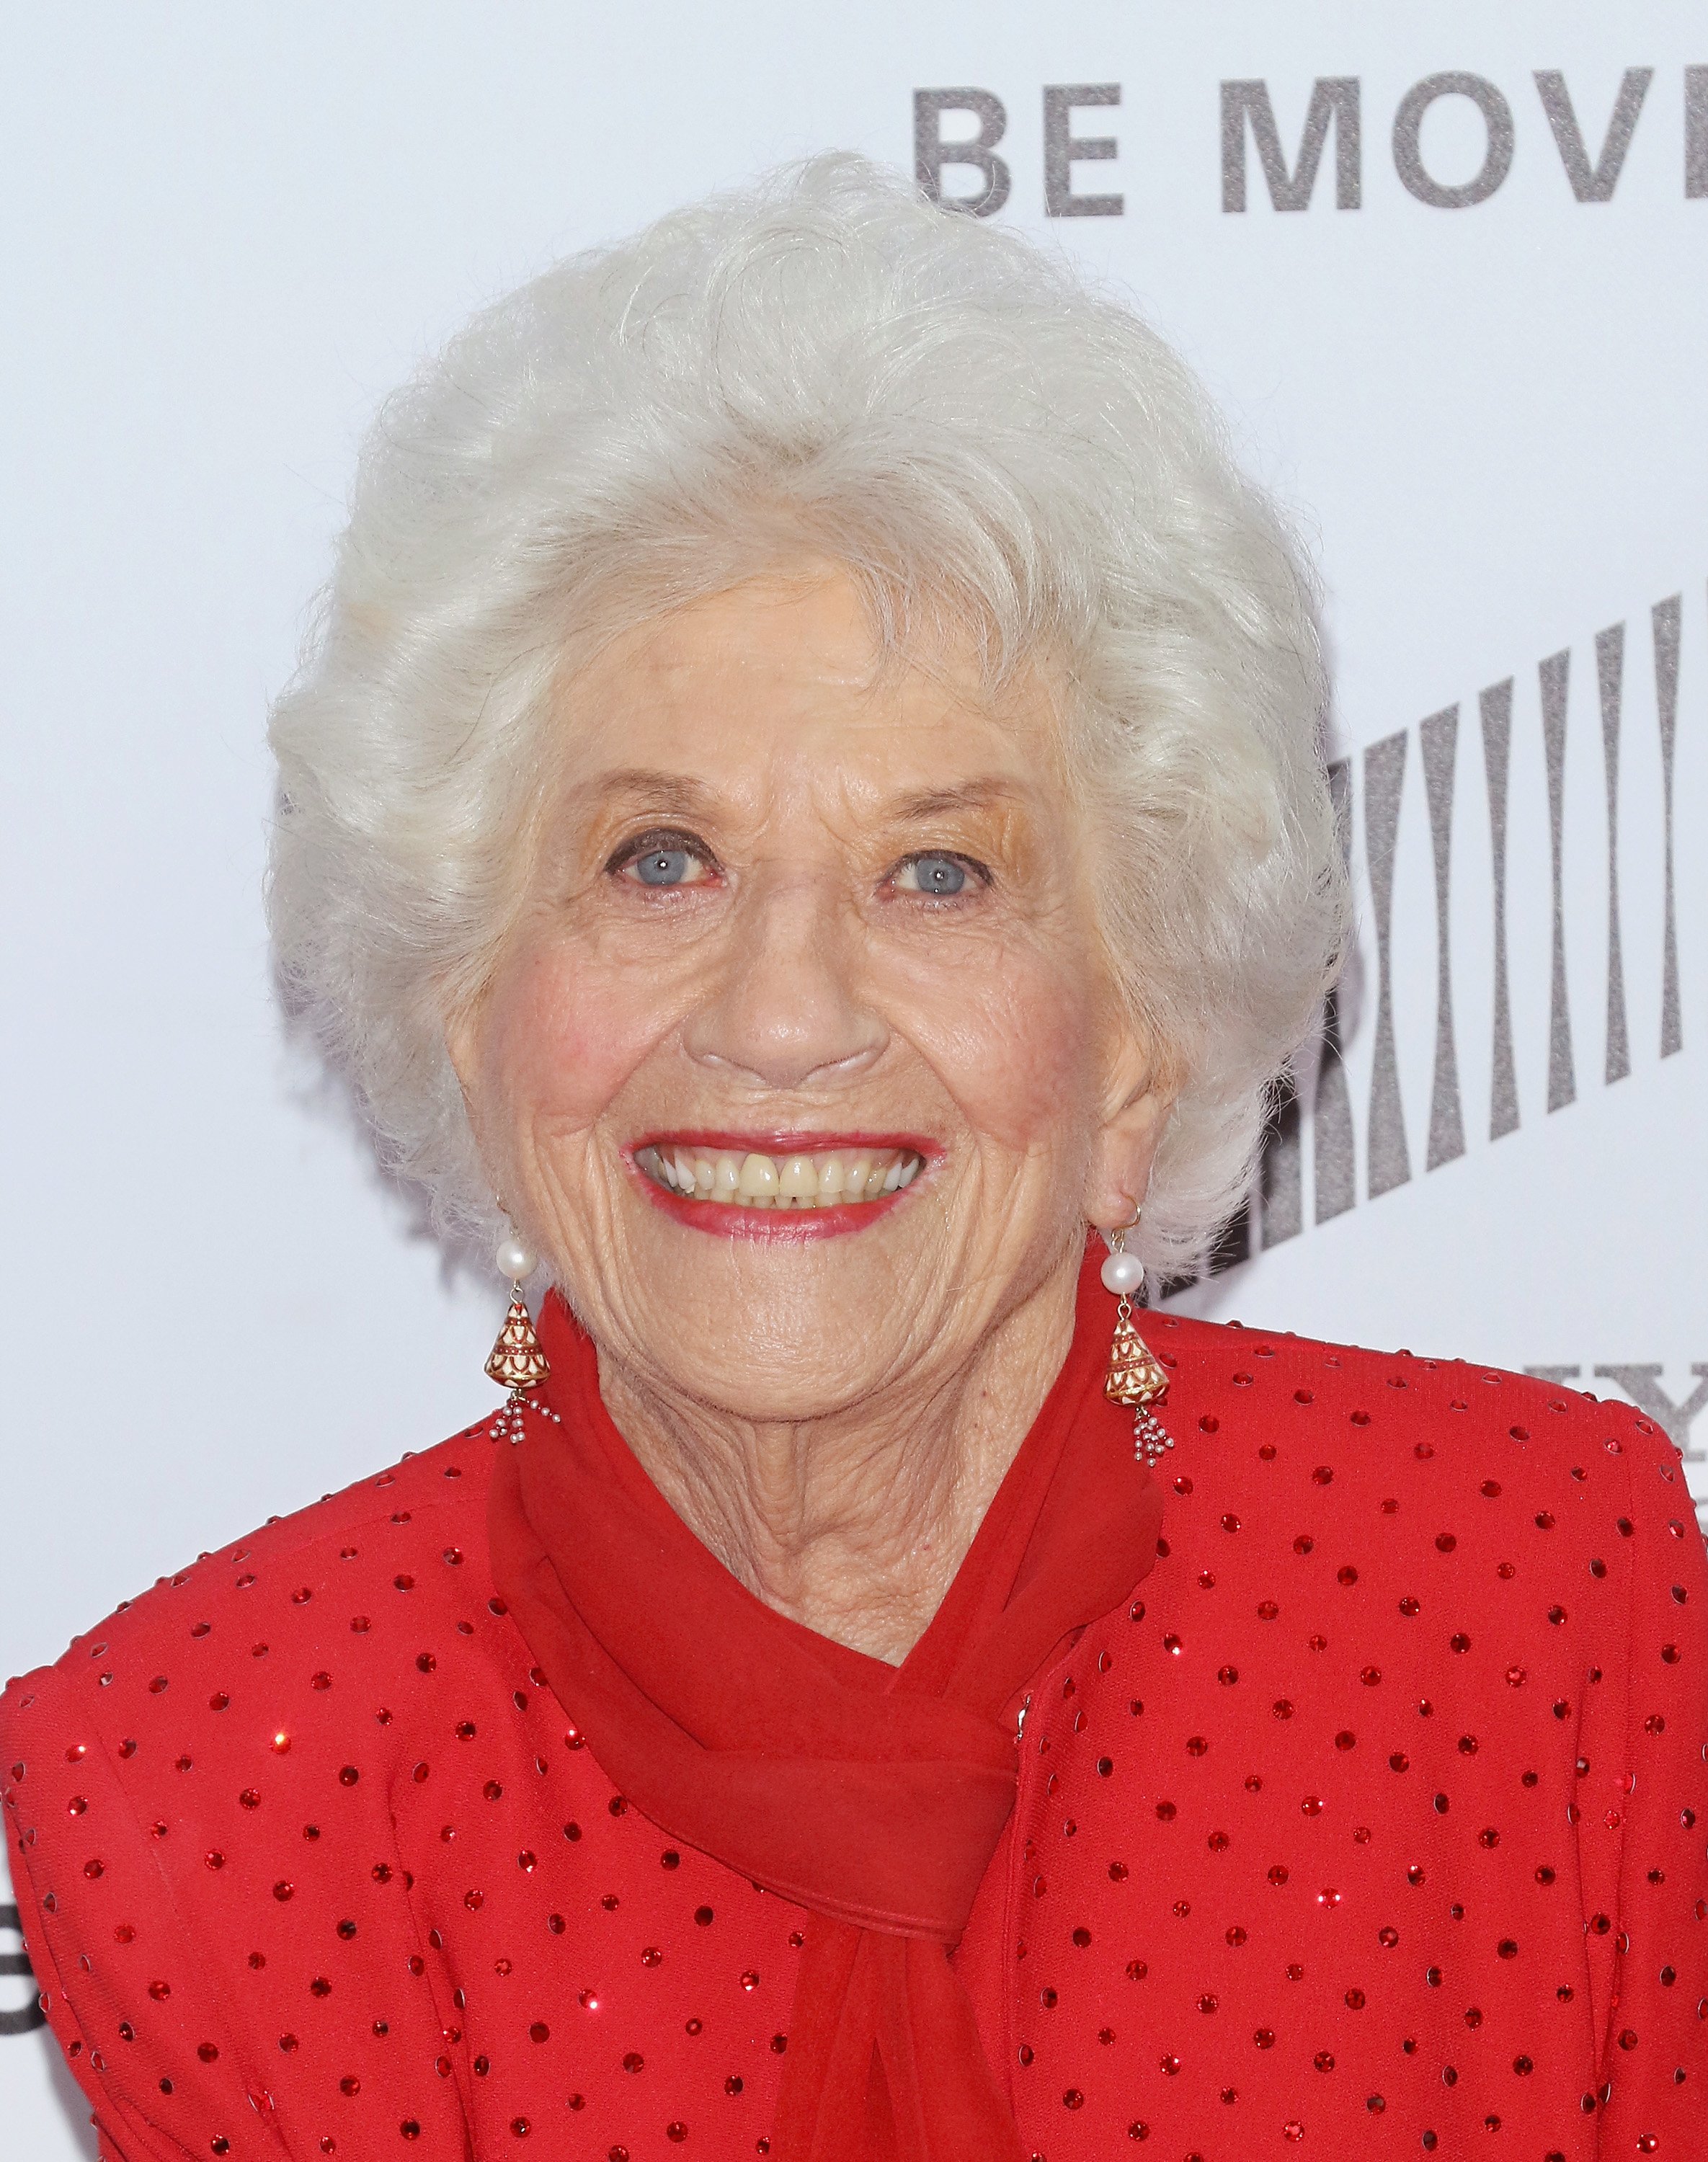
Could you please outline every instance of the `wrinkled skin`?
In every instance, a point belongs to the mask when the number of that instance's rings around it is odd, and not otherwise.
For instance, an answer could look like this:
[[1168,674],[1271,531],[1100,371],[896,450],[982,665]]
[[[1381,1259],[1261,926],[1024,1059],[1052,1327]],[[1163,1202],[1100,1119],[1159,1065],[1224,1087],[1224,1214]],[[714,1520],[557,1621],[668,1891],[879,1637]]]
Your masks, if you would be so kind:
[[[1030,678],[993,711],[964,658],[885,669],[852,587],[830,570],[751,582],[623,636],[564,687],[561,775],[547,801],[520,909],[478,1001],[451,1019],[447,1036],[492,1182],[595,1338],[605,1400],[637,1456],[682,1517],[749,1587],[781,1611],[875,1655],[899,1660],[927,1625],[1066,1353],[1086,1224],[1120,1225],[1144,1192],[1167,1099],[1156,1061],[1115,999],[1094,916],[1098,853],[1063,772],[1058,720],[1044,682]],[[646,1137],[702,1129],[744,1135],[911,1136],[925,1146],[927,1167],[905,1193],[843,1235],[730,1235],[672,1214],[629,1153]],[[682,875],[666,886],[640,882],[635,845],[642,839]],[[944,859],[960,867],[961,890],[944,896],[919,888]]]

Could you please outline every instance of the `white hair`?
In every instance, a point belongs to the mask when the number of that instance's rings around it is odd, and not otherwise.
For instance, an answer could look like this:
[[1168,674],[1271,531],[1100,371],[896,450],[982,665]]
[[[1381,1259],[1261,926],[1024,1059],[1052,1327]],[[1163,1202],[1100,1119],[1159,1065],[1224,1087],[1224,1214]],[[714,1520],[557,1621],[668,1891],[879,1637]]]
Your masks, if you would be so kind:
[[1056,685],[1075,782],[1108,865],[1099,905],[1116,979],[1179,1078],[1136,1250],[1165,1271],[1195,1256],[1245,1189],[1272,1087],[1332,977],[1345,932],[1345,879],[1319,746],[1324,690],[1310,577],[1271,504],[1234,467],[1206,399],[1183,363],[1131,311],[1016,232],[945,211],[862,157],[834,154],[666,217],[625,243],[571,257],[481,314],[384,405],[362,452],[350,518],[307,656],[271,721],[281,785],[270,881],[271,927],[288,992],[367,1112],[384,1161],[424,1187],[441,1229],[471,1232],[496,1221],[443,1041],[447,1012],[479,988],[514,906],[551,692],[576,645],[807,553],[842,565],[859,584],[886,651],[916,656],[946,631],[971,640],[992,687],[1030,661]]

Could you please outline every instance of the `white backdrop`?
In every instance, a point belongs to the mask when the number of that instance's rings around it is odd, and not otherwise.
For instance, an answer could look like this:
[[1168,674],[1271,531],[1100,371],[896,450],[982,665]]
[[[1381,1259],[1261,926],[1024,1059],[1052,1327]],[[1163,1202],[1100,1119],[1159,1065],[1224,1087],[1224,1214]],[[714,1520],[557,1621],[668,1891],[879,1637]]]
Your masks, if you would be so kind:
[[[1118,279],[1208,375],[1251,463],[1304,518],[1328,587],[1362,946],[1335,1026],[1345,1057],[1314,1049],[1231,1265],[1179,1295],[1194,1311],[1560,1373],[1644,1402],[1686,1444],[1708,1445],[1708,1152],[1702,1109],[1708,964],[1708,25],[1678,7],[1230,0],[1194,11],[1109,0],[1042,11],[1021,0],[875,0],[837,11],[766,0],[530,4],[7,5],[0,81],[4,577],[0,577],[0,1134],[4,1136],[5,1539],[0,1660],[19,1670],[185,1558],[455,1428],[491,1401],[480,1373],[500,1290],[447,1271],[328,1097],[286,1052],[272,996],[258,896],[270,786],[262,732],[338,524],[356,437],[379,396],[474,306],[547,261],[777,159],[838,144],[911,164],[917,91],[983,91],[927,132],[995,133],[1012,219]],[[48,2162],[92,2154],[81,2107],[47,2055],[1,1909],[0,2110],[8,2152]],[[1106,159],[1049,158],[1045,91],[1094,88],[1056,132],[1114,141]],[[1329,126],[1312,191],[1298,164],[1317,82]],[[1058,193],[1110,197],[1094,213],[1045,214],[1047,164]],[[979,172],[948,165],[945,191],[976,194]]]

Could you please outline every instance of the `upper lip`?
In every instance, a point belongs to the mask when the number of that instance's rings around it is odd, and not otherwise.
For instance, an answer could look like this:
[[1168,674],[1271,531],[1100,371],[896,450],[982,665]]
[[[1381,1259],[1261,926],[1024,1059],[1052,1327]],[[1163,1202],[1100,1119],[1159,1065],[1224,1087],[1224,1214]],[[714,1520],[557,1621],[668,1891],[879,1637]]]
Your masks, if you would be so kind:
[[627,1146],[629,1157],[645,1147],[671,1146],[761,1154],[770,1157],[824,1154],[838,1151],[886,1149],[909,1149],[930,1162],[943,1155],[942,1146],[926,1137],[906,1132],[860,1129],[845,1131],[800,1130],[753,1131],[692,1127],[650,1128]]

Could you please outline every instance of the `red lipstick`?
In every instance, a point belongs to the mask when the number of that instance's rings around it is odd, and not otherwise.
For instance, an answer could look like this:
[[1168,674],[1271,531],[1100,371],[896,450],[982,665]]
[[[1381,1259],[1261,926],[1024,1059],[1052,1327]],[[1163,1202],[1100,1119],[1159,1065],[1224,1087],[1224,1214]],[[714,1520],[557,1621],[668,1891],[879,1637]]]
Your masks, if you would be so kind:
[[[623,1155],[631,1175],[650,1203],[689,1227],[720,1237],[793,1243],[840,1235],[862,1230],[905,1201],[943,1156],[942,1148],[927,1137],[892,1131],[772,1130],[762,1132],[692,1128],[649,1131],[624,1148]],[[761,1155],[780,1167],[791,1157],[885,1155],[906,1167],[904,1184],[857,1200],[799,1205],[756,1205],[677,1191],[673,1159],[681,1152],[740,1157]]]

